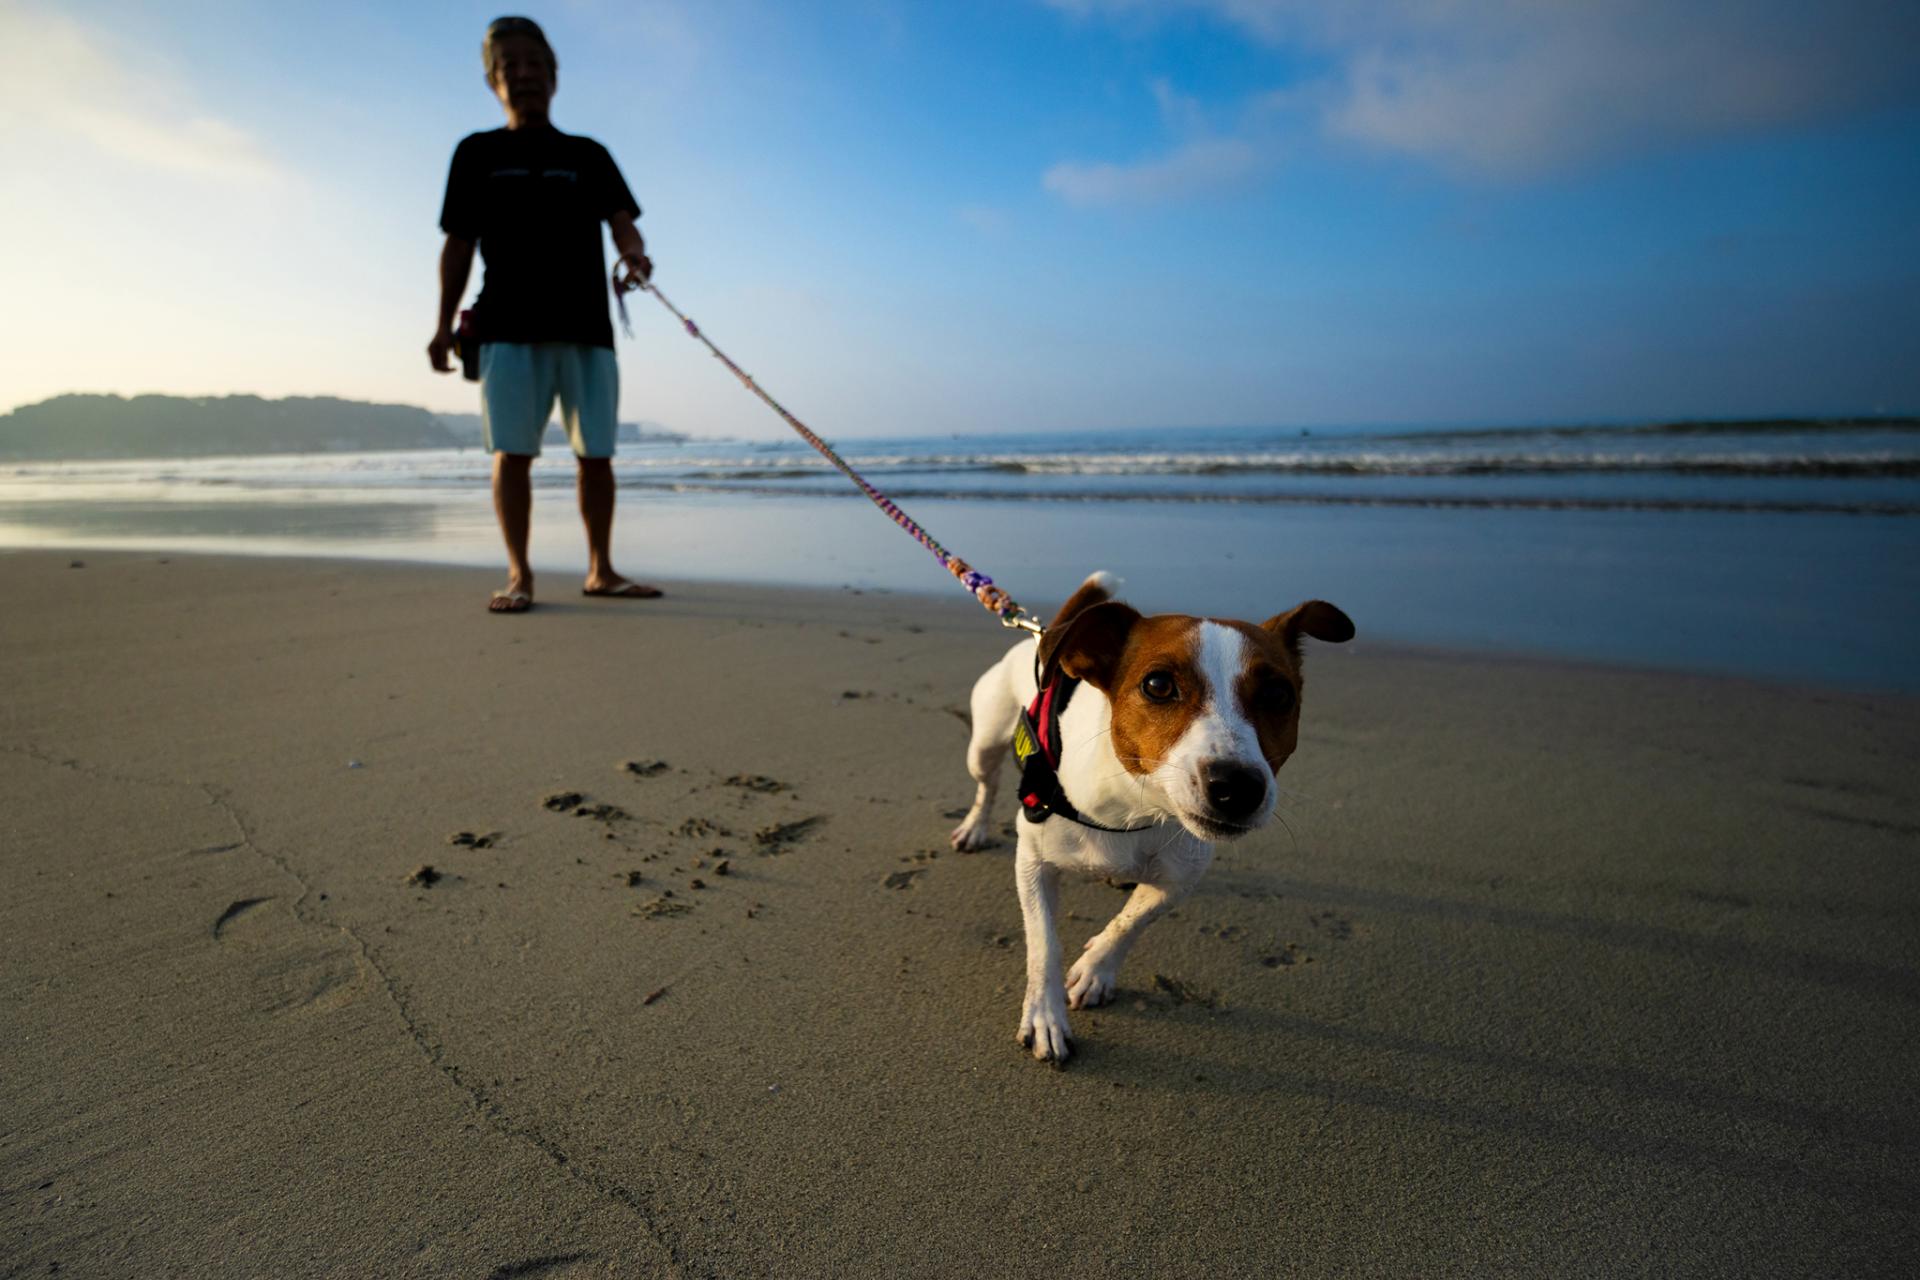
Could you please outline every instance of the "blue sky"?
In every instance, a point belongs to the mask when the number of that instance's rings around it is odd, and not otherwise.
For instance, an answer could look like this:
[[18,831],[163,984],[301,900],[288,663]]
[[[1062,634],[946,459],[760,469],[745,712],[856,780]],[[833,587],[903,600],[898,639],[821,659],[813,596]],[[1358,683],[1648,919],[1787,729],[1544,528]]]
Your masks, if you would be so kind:
[[[986,0],[971,4],[574,1],[535,9],[562,62],[555,122],[608,144],[640,200],[661,287],[787,404],[828,437],[1082,428],[1623,420],[1683,416],[1920,411],[1920,15],[1911,3],[1377,0]],[[185,12],[124,3],[0,1],[10,71],[0,87],[0,282],[0,410],[67,390],[341,395],[471,411],[471,387],[428,371],[441,188],[454,142],[501,119],[481,77],[478,37],[498,9],[461,4],[200,4]],[[774,437],[785,429],[643,298],[622,342],[623,414],[702,433]]]

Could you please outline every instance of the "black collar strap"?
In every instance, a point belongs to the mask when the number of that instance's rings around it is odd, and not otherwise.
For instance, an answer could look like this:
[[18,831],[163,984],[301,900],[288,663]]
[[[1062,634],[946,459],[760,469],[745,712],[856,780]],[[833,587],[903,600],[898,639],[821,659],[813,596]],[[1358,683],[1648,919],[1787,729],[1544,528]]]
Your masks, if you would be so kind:
[[1080,681],[1058,675],[1039,690],[1017,724],[1012,745],[1021,770],[1019,789],[1023,818],[1036,824],[1056,815],[1091,829],[1116,833],[1141,832],[1152,825],[1124,828],[1109,827],[1085,818],[1069,800],[1057,775],[1061,757],[1060,718]]

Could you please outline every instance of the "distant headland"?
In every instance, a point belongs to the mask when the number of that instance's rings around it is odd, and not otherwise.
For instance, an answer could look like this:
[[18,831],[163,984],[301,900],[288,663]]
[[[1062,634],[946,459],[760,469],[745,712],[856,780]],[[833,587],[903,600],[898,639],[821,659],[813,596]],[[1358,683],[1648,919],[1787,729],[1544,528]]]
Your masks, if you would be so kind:
[[[265,398],[249,395],[202,397],[159,395],[66,394],[0,414],[0,460],[64,460],[400,450],[477,447],[481,440],[478,414],[436,414],[421,407],[324,397]],[[621,442],[679,441],[688,438],[652,423],[621,423]]]

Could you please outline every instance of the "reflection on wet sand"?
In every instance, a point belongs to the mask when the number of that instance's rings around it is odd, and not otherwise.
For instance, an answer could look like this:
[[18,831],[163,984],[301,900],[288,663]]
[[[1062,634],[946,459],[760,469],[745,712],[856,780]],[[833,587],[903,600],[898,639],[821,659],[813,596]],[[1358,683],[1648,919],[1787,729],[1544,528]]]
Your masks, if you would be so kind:
[[0,537],[47,544],[67,539],[286,539],[339,541],[432,539],[445,509],[428,503],[380,502],[217,501],[213,502],[27,500],[0,504]]

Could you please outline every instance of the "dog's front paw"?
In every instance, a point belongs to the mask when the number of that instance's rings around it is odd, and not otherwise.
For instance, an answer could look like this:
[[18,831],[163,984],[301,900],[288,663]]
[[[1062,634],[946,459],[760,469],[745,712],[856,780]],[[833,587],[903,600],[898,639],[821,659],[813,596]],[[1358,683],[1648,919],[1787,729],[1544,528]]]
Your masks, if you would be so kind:
[[1041,1061],[1065,1062],[1071,1051],[1071,1032],[1062,993],[1058,988],[1029,993],[1025,1001],[1018,1036],[1019,1044],[1031,1048],[1034,1057]]
[[959,852],[975,852],[992,846],[995,842],[990,829],[990,822],[984,814],[977,816],[970,813],[950,834],[950,846]]
[[1112,1000],[1117,988],[1117,965],[1110,964],[1110,957],[1104,952],[1089,949],[1077,960],[1067,975],[1066,986],[1069,1007],[1075,1009],[1096,1007]]

